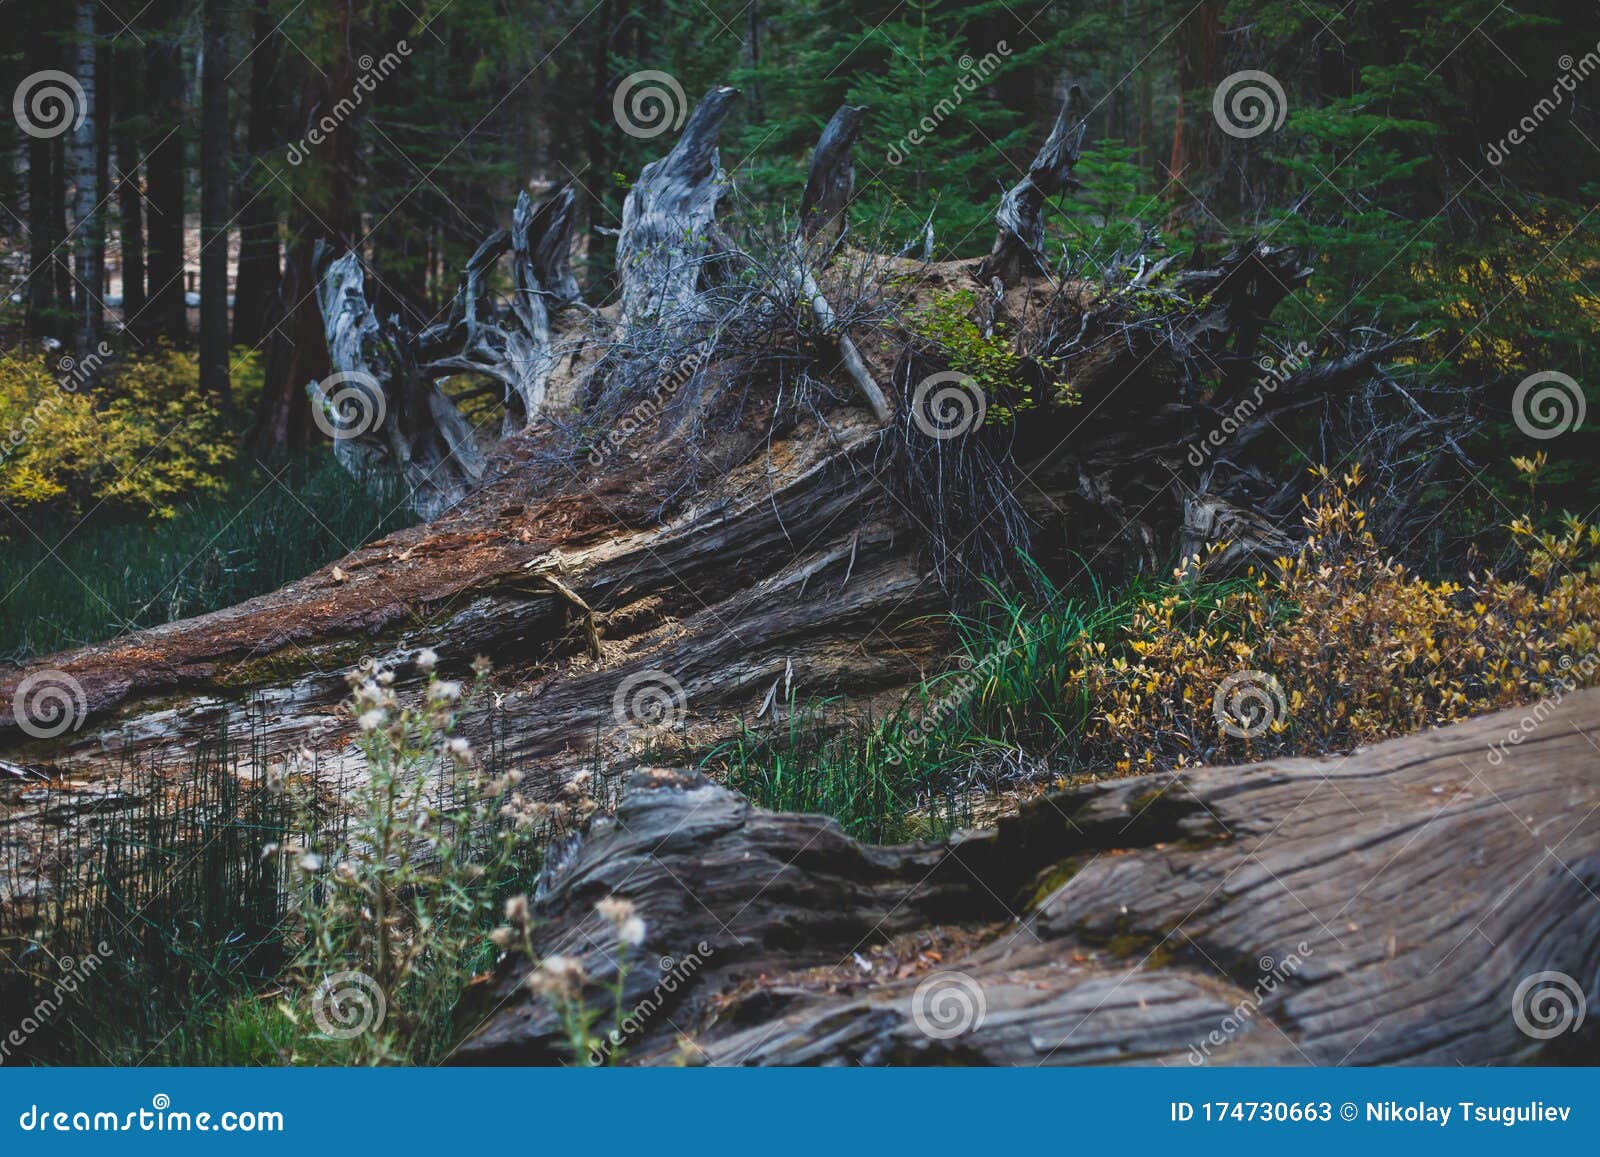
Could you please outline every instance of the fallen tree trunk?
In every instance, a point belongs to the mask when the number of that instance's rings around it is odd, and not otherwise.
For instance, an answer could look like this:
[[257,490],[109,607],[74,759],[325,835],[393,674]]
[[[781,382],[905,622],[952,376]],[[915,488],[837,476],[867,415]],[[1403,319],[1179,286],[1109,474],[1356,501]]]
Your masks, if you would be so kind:
[[[583,997],[609,1028],[618,944],[593,905],[611,894],[633,900],[649,929],[624,982],[625,1032],[605,1046],[640,1064],[1360,1064],[1596,1063],[1600,1029],[1580,1008],[1600,996],[1600,777],[1595,776],[1600,690],[1560,701],[1520,743],[1508,743],[1525,713],[1507,711],[1326,760],[1297,759],[1097,784],[1039,799],[997,827],[948,844],[874,848],[855,843],[826,818],[766,813],[693,772],[639,771],[614,818],[602,819],[545,879],[535,909],[534,954],[578,957],[590,980]],[[562,1022],[546,999],[528,991],[529,961],[519,953],[504,961],[471,1010],[478,1027],[453,1058],[457,1063],[559,1063],[571,1059]]]
[[[686,742],[723,736],[759,709],[779,681],[798,698],[894,694],[940,663],[954,575],[973,586],[1026,553],[1069,585],[1090,558],[1103,572],[1167,568],[1174,547],[1249,528],[1229,558],[1281,553],[1307,480],[1272,476],[1246,443],[1211,438],[1249,400],[1247,437],[1306,406],[1330,406],[1359,389],[1394,346],[1382,343],[1299,360],[1268,392],[1251,391],[1247,370],[1263,347],[1265,319],[1306,273],[1296,254],[1248,241],[1208,266],[1162,281],[1162,263],[1130,258],[1128,280],[1107,286],[1027,275],[990,304],[1016,334],[1017,380],[990,384],[989,407],[1022,410],[1025,388],[1037,402],[1025,420],[942,431],[915,420],[929,377],[951,376],[948,352],[891,324],[860,327],[858,355],[894,393],[895,422],[886,428],[852,400],[833,349],[802,331],[780,357],[803,367],[814,388],[797,407],[784,386],[750,376],[738,348],[696,373],[731,378],[716,468],[697,490],[680,486],[682,460],[695,452],[669,431],[633,455],[589,455],[551,420],[517,432],[480,459],[434,378],[453,353],[502,371],[512,399],[537,407],[548,362],[542,315],[570,300],[570,196],[558,193],[537,209],[519,200],[511,233],[479,249],[445,326],[414,341],[380,324],[366,305],[355,258],[342,258],[324,289],[335,362],[375,378],[390,417],[339,448],[373,445],[412,465],[412,483],[442,515],[359,549],[324,570],[236,607],[0,671],[0,798],[9,840],[73,814],[127,764],[158,760],[171,769],[221,733],[236,736],[241,770],[302,746],[359,766],[344,702],[347,676],[368,661],[397,667],[420,646],[437,647],[458,672],[479,652],[495,662],[498,706],[465,719],[468,738],[492,741],[525,775],[525,791],[551,797],[577,769],[634,767],[645,733],[613,709],[619,690],[646,678],[677,690]],[[665,304],[696,295],[718,194],[715,136],[734,90],[714,88],[669,156],[646,167],[624,235],[622,309],[593,323],[615,336]],[[977,264],[886,261],[897,279],[917,279],[908,308],[935,304],[972,283]],[[507,251],[514,256],[514,300],[503,310],[489,301],[486,270]],[[818,202],[842,211],[846,165],[825,149]],[[693,327],[662,342],[683,352],[701,340]],[[795,289],[786,268],[757,297]],[[845,255],[815,277],[829,291]],[[676,314],[696,317],[709,301],[696,297]],[[1048,397],[1057,381],[1071,382],[1074,398]],[[613,412],[588,411],[590,425],[616,419]],[[603,377],[603,358],[582,372]]]

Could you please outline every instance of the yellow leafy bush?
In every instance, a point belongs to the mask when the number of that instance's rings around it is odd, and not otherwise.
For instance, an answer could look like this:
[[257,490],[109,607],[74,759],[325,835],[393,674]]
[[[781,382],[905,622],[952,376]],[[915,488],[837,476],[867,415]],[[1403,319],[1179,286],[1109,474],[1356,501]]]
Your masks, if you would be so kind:
[[1517,577],[1469,576],[1462,582],[1428,580],[1383,555],[1365,525],[1366,513],[1354,496],[1361,475],[1356,470],[1327,484],[1304,518],[1311,535],[1304,549],[1234,587],[1199,597],[1180,571],[1179,581],[1138,602],[1119,639],[1083,642],[1084,665],[1076,672],[1093,706],[1086,724],[1085,743],[1125,771],[1337,751],[1600,682],[1600,528],[1569,517],[1559,530],[1540,534],[1521,519],[1510,528],[1524,549],[1525,563]]
[[149,356],[111,366],[95,389],[83,389],[72,373],[54,376],[69,363],[52,364],[44,355],[13,356],[0,363],[0,500],[20,509],[45,507],[75,517],[97,508],[169,518],[175,511],[174,502],[186,494],[219,492],[224,486],[222,469],[234,456],[232,441],[215,401],[200,394],[196,355],[161,345]]

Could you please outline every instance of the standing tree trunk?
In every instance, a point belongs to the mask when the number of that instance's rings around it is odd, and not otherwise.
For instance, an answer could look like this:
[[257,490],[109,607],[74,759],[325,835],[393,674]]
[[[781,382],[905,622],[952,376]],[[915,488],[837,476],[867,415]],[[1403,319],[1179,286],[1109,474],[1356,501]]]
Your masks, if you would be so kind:
[[184,284],[184,141],[182,133],[183,75],[176,0],[155,0],[150,11],[155,30],[149,35],[146,56],[146,82],[153,115],[145,161],[147,190],[148,290],[145,318],[138,332],[152,337],[165,336],[180,344],[188,339]]
[[[40,337],[52,334],[56,323],[53,266],[53,222],[50,212],[53,141],[30,134],[28,145],[28,230],[30,243],[27,306],[27,326],[30,334]],[[42,21],[35,24],[32,59],[45,60],[48,46]]]
[[144,222],[140,168],[140,118],[143,105],[138,54],[127,51],[117,53],[115,80],[117,90],[114,135],[119,222],[122,293],[121,315],[126,325],[144,313],[146,304]]
[[[358,248],[359,218],[352,192],[356,184],[356,116],[338,121],[332,131],[323,133],[298,171],[316,173],[317,180],[298,189],[291,221],[292,244],[287,257],[277,306],[272,313],[266,363],[266,378],[252,439],[255,452],[263,459],[305,447],[317,436],[306,386],[327,376],[330,368],[321,309],[315,291],[317,283],[316,254],[319,241],[338,254]],[[351,0],[335,0],[321,76],[310,77],[298,124],[309,127],[355,89],[356,74],[349,50],[352,33]]]
[[280,282],[280,254],[277,210],[262,161],[265,153],[278,145],[281,105],[275,92],[279,60],[278,38],[268,0],[255,0],[252,17],[251,70],[247,131],[249,163],[240,183],[238,217],[240,244],[232,327],[233,343],[255,349],[266,338],[268,306]]
[[76,78],[84,96],[83,116],[72,136],[73,206],[76,320],[75,343],[80,360],[97,345],[103,322],[102,286],[103,252],[103,228],[98,206],[99,198],[97,142],[99,129],[97,110],[97,60],[96,15],[100,0],[79,0],[76,10]]
[[74,306],[73,275],[69,238],[67,185],[72,171],[65,137],[57,137],[50,142],[52,174],[49,186],[49,212],[51,231],[50,269],[54,284],[54,298],[56,305],[56,317],[53,329],[54,335],[67,344],[74,340],[73,310]]
[[1201,99],[1206,89],[1213,88],[1222,78],[1217,74],[1220,56],[1221,0],[1202,0],[1182,20],[1175,40],[1177,53],[1177,108],[1169,169],[1171,198],[1176,206],[1173,214],[1181,219],[1187,214],[1196,198],[1204,198],[1214,162],[1209,145],[1213,135],[1205,120],[1211,115],[1209,97]]
[[228,289],[228,245],[227,222],[229,198],[228,159],[229,155],[227,13],[225,0],[205,0],[202,96],[201,169],[202,182],[200,272],[200,381],[202,392],[219,400],[225,410],[232,407],[229,378]]

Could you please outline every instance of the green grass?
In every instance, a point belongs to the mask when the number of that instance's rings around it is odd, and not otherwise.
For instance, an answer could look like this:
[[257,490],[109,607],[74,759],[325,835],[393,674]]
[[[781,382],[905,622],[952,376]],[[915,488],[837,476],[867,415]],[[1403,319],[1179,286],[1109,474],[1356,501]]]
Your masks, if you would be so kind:
[[1136,590],[1112,600],[1096,589],[1085,599],[1069,598],[1037,574],[1042,597],[1031,603],[991,586],[991,598],[975,615],[954,620],[958,646],[949,669],[921,683],[887,716],[874,720],[836,711],[832,702],[789,703],[785,726],[764,730],[750,728],[706,754],[702,767],[766,808],[833,815],[852,836],[878,843],[940,837],[969,822],[974,796],[992,786],[998,768],[1019,755],[1048,764],[1059,775],[1084,771],[1072,744],[1092,706],[1072,675],[1084,644],[1111,639],[1130,614]]
[[[107,802],[94,825],[63,824],[44,833],[42,848],[0,840],[0,896],[33,895],[36,902],[0,904],[0,1025],[26,1027],[24,1042],[0,1057],[5,1065],[253,1065],[349,1063],[344,1042],[320,1036],[295,988],[294,969],[305,928],[292,910],[282,857],[262,855],[271,842],[330,847],[347,833],[350,817],[330,801],[348,798],[356,786],[330,766],[319,771],[334,784],[309,811],[265,785],[271,755],[258,732],[219,733],[180,765],[149,763],[125,766],[105,785]],[[429,1010],[417,1063],[432,1063],[455,1043],[459,1028],[454,1007]],[[464,975],[492,967],[491,919],[472,942],[436,945]],[[486,882],[495,916],[507,895],[531,890],[542,856],[535,847],[502,878]],[[40,810],[82,806],[75,790],[43,783]],[[505,753],[492,745],[480,749],[486,777],[506,772]],[[65,996],[56,987],[83,962],[96,962]],[[55,865],[38,892],[41,861]],[[53,997],[59,1006],[39,1011]]]
[[339,467],[325,447],[273,468],[238,466],[230,473],[227,492],[218,499],[187,499],[172,519],[147,523],[88,519],[81,525],[37,511],[20,511],[0,504],[0,660],[16,661],[225,607],[300,578],[367,541],[415,521],[392,493],[381,501]]

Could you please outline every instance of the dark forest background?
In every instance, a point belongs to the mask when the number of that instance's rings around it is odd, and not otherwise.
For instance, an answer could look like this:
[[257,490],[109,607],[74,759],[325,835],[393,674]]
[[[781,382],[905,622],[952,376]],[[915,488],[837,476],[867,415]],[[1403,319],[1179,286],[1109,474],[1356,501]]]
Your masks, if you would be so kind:
[[[627,133],[613,110],[619,87],[640,71],[666,72],[690,104],[714,82],[742,90],[721,158],[736,187],[729,211],[750,222],[791,214],[819,128],[843,101],[870,106],[857,163],[856,243],[896,251],[933,229],[935,256],[971,256],[986,248],[995,199],[1024,172],[1071,83],[1083,85],[1093,109],[1078,191],[1051,209],[1049,247],[1089,276],[1148,232],[1180,260],[1251,232],[1304,248],[1316,272],[1285,313],[1306,337],[1367,325],[1426,334],[1418,360],[1451,380],[1481,386],[1491,439],[1515,381],[1540,369],[1588,377],[1597,318],[1595,212],[1600,174],[1600,9],[1588,0],[1414,0],[1072,0],[785,0],[554,0],[6,0],[0,90],[16,94],[42,69],[70,73],[85,93],[79,128],[44,138],[0,117],[0,338],[8,357],[47,347],[83,359],[105,341],[118,359],[187,358],[196,379],[160,385],[167,402],[188,397],[224,430],[214,453],[198,438],[195,455],[274,469],[319,440],[304,387],[329,371],[312,281],[317,244],[361,251],[378,308],[420,330],[446,309],[465,259],[490,231],[506,224],[517,192],[573,184],[580,195],[578,275],[595,305],[611,294],[614,235],[629,180],[675,138]],[[1245,139],[1222,132],[1212,106],[1219,84],[1242,69],[1266,72],[1283,91],[1282,126]],[[1588,473],[1570,469],[1596,452],[1592,423],[1564,439],[1542,481],[1561,505],[1588,511],[1599,496]],[[4,493],[7,520],[64,499],[23,479]],[[1558,89],[1561,76],[1578,77],[1520,145],[1505,137]],[[117,374],[92,366],[86,385],[115,395]],[[930,115],[938,122],[914,148],[906,136]],[[338,542],[383,525],[376,512]],[[93,631],[64,626],[55,642]]]

